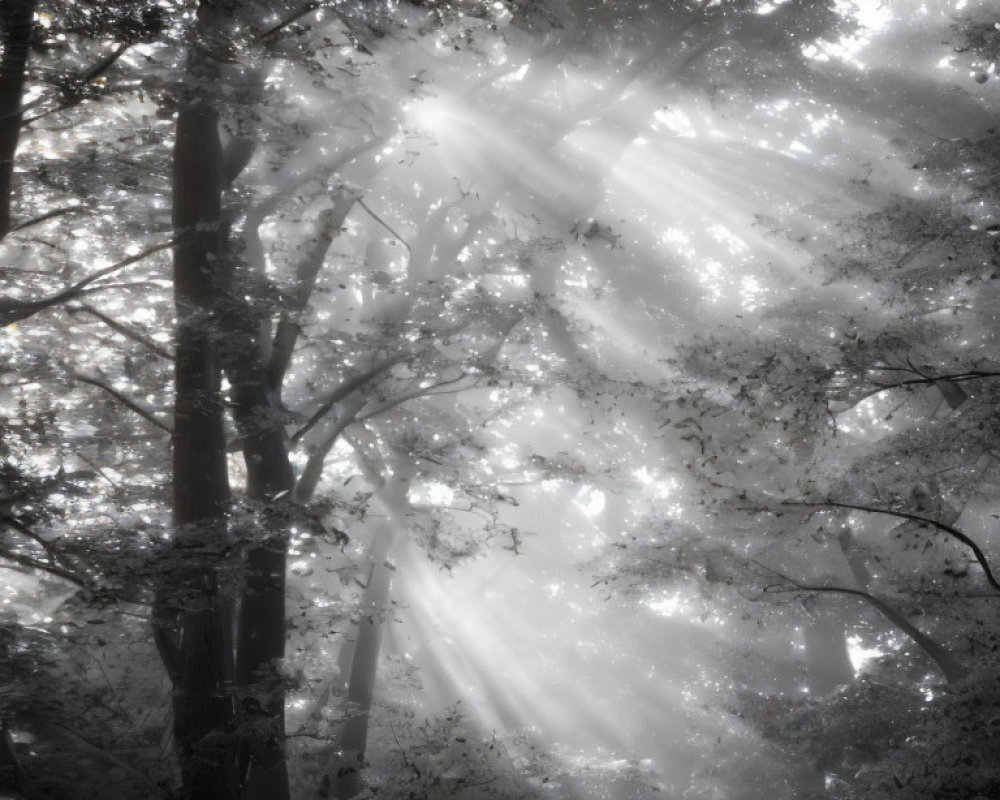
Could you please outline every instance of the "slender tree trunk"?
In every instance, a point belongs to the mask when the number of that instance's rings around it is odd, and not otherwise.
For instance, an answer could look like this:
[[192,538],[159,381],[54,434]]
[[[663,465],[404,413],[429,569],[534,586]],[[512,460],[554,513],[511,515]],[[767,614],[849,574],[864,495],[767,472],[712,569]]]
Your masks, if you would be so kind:
[[262,519],[259,526],[247,533],[251,543],[246,557],[244,586],[240,606],[237,644],[236,679],[246,712],[241,729],[241,766],[247,800],[283,800],[289,796],[288,775],[283,750],[285,730],[285,684],[280,668],[285,649],[285,599],[287,536],[291,498],[294,480],[275,391],[269,386],[260,363],[253,330],[261,328],[248,313],[244,318],[248,330],[234,333],[227,346],[234,347],[233,363],[228,373],[232,389],[233,412],[240,432],[248,477],[247,496],[259,504]]
[[0,723],[0,796],[12,798],[12,800],[21,800],[30,796],[31,790],[27,776],[17,756],[13,739],[9,728],[6,723]]
[[[396,540],[406,529],[407,489],[412,475],[412,467],[401,459],[393,467],[394,477],[389,481],[381,481],[378,496],[388,518],[375,528],[368,552],[371,568],[360,606],[356,641],[343,645],[350,648],[349,654],[342,654],[341,664],[350,663],[349,674],[344,677],[346,684],[346,719],[339,730],[335,750],[326,764],[315,794],[315,800],[347,800],[358,794],[363,787],[361,778],[366,755],[369,724],[385,618],[388,611],[393,570],[388,560]],[[370,479],[379,486],[379,478],[372,464],[366,463],[364,470]]]
[[337,749],[322,775],[317,797],[347,800],[358,794],[363,787],[361,777],[366,755],[369,724],[379,657],[383,635],[384,617],[388,610],[391,584],[393,572],[387,560],[397,536],[396,522],[392,520],[377,528],[370,555],[373,560],[359,610],[358,630],[350,654],[350,668],[347,683],[345,720],[338,734]]
[[35,0],[4,0],[0,5],[0,32],[2,36],[3,56],[0,62],[0,240],[4,237],[11,227],[12,182],[14,158],[18,143],[22,118],[21,107],[35,4]]
[[178,243],[174,253],[174,283],[177,314],[175,381],[174,490],[175,558],[181,562],[181,598],[167,601],[178,610],[179,632],[174,669],[174,733],[181,759],[184,797],[193,800],[220,800],[239,797],[236,754],[231,730],[233,719],[232,606],[221,586],[219,572],[228,551],[227,516],[230,500],[226,460],[218,328],[215,311],[228,283],[221,242],[222,154],[216,113],[203,104],[190,104],[179,111],[174,154],[173,224]]

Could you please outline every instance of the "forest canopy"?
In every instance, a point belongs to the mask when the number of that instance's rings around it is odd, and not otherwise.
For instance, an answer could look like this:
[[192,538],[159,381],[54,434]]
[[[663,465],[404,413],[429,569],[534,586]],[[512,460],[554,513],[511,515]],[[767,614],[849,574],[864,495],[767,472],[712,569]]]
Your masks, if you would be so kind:
[[1000,797],[998,438],[1000,226],[1000,12],[986,0],[552,0],[121,0],[3,0],[0,28],[0,796],[30,800],[88,797],[238,800],[309,798],[931,799]]

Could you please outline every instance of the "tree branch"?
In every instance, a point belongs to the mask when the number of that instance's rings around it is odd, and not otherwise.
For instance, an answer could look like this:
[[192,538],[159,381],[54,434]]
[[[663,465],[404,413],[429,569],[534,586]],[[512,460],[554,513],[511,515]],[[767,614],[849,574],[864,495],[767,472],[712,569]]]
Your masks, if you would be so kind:
[[70,314],[86,313],[96,318],[115,331],[126,337],[138,343],[161,358],[168,360],[173,360],[173,354],[142,334],[116,321],[88,304],[66,308]]
[[43,571],[65,580],[83,589],[90,589],[88,583],[71,571],[56,564],[41,561],[5,548],[0,551],[0,559],[5,559],[29,568]]
[[[75,574],[61,555],[53,548],[51,544],[26,525],[8,513],[0,513],[0,523],[12,528],[22,535],[38,544],[45,552],[49,562],[55,568],[64,572],[61,576],[71,581],[73,579],[66,576]],[[86,584],[78,578],[75,582],[82,586]]]
[[272,345],[270,356],[266,369],[268,378],[272,388],[280,387],[290,364],[300,330],[298,317],[306,308],[314,290],[318,275],[334,239],[340,230],[355,201],[354,196],[343,193],[331,208],[321,212],[318,231],[312,246],[297,266],[295,288],[288,306],[282,311]]
[[365,404],[366,399],[360,395],[350,398],[337,422],[312,451],[303,472],[296,483],[294,494],[295,501],[301,503],[307,502],[311,497],[321,477],[325,459],[327,455],[345,429],[356,419],[358,413]]
[[444,391],[434,391],[443,387],[455,384],[469,376],[463,371],[457,377],[439,382],[427,387],[420,388],[399,394],[387,401],[382,405],[373,409],[358,419],[359,422],[366,421],[389,411],[410,400],[445,394],[451,394],[463,391],[465,387],[459,389]]
[[813,502],[784,500],[780,505],[821,508],[826,507],[834,507],[887,515],[929,525],[947,534],[965,545],[971,550],[984,572],[987,581],[994,590],[1000,593],[1000,585],[991,570],[985,554],[975,541],[970,538],[967,534],[952,526],[934,519],[913,513],[838,501],[828,499],[821,502]]
[[412,250],[407,241],[390,226],[378,215],[372,209],[368,207],[360,196],[356,196],[356,202],[377,222],[404,245],[412,258]]
[[79,373],[73,373],[73,377],[81,382],[89,384],[101,389],[116,399],[128,408],[165,432],[172,435],[174,431],[173,427],[157,418],[153,413],[100,379]]
[[309,419],[304,426],[294,433],[291,439],[292,444],[298,443],[304,435],[323,419],[335,405],[395,365],[414,357],[416,353],[400,353],[381,362],[367,371],[348,380],[330,394],[320,407]]
[[49,308],[77,298],[82,295],[91,284],[100,279],[134,264],[151,255],[171,247],[176,243],[176,238],[153,246],[93,273],[67,288],[42,300],[26,301],[10,298],[0,298],[0,326],[5,326],[21,321]]
[[967,670],[956,660],[950,652],[918,629],[898,611],[880,599],[863,590],[844,587],[806,585],[798,582],[769,567],[764,567],[786,581],[792,588],[775,585],[764,587],[764,593],[776,593],[794,591],[837,593],[858,597],[866,601],[875,608],[892,623],[917,643],[927,654],[944,675],[948,683],[958,682],[967,674]]
[[7,234],[13,233],[41,223],[50,219],[80,211],[82,207],[79,205],[75,205],[56,209],[12,226],[7,232]]
[[287,27],[293,24],[310,12],[316,10],[326,4],[320,0],[309,0],[298,7],[287,16],[272,27],[258,36],[256,41],[262,41],[272,37]]
[[88,70],[71,77],[59,86],[66,99],[53,108],[21,121],[20,126],[25,127],[46,117],[74,107],[89,98],[85,88],[113,66],[130,47],[130,43],[122,42],[110,53],[104,57]]

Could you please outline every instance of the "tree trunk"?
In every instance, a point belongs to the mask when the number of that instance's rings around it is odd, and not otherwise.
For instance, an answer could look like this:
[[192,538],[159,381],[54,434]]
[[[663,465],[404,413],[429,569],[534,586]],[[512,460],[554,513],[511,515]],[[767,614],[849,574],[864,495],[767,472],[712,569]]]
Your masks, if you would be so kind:
[[247,553],[244,585],[240,607],[237,644],[236,678],[246,713],[241,731],[241,772],[245,778],[245,797],[249,800],[282,800],[289,796],[287,768],[283,752],[285,729],[285,684],[280,668],[285,648],[285,594],[287,534],[294,477],[290,462],[276,392],[268,385],[250,329],[260,330],[254,319],[248,313],[242,317],[248,331],[232,333],[227,346],[233,348],[233,363],[227,371],[231,383],[234,416],[240,433],[248,477],[247,496],[260,505],[261,525],[247,534],[251,544]]
[[220,587],[219,569],[229,546],[226,529],[229,501],[218,332],[215,311],[228,283],[221,239],[222,154],[216,113],[202,104],[190,104],[179,111],[174,154],[173,225],[178,242],[174,252],[174,284],[177,315],[175,381],[175,430],[173,455],[175,544],[173,554],[179,563],[181,585],[170,588],[181,595],[167,600],[180,626],[174,677],[174,733],[181,760],[184,797],[193,800],[216,800],[239,797],[237,763],[231,728],[233,723],[232,674],[232,604]]
[[18,145],[22,117],[21,106],[34,12],[35,0],[4,0],[0,7],[0,24],[4,56],[0,62],[0,240],[4,237],[11,227],[12,179],[15,153]]
[[[388,560],[395,542],[406,527],[407,493],[413,470],[403,456],[393,466],[393,478],[388,481],[382,480],[371,463],[364,463],[364,472],[378,487],[378,496],[388,518],[375,527],[368,550],[371,568],[360,606],[357,636],[353,646],[347,642],[342,646],[349,647],[349,674],[344,677],[346,684],[346,718],[339,731],[334,751],[326,764],[315,794],[315,800],[347,800],[358,794],[363,787],[361,779],[366,755],[369,723],[385,618],[390,606],[390,593],[393,570]],[[341,663],[348,663],[348,658],[342,658]]]

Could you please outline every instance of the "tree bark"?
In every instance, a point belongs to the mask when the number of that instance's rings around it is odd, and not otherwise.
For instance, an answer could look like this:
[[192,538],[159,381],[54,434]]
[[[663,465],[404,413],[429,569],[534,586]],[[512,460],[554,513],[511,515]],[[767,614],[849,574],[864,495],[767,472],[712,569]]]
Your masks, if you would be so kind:
[[178,116],[174,156],[173,224],[177,241],[174,251],[174,286],[177,315],[175,371],[175,426],[173,456],[173,514],[176,531],[173,552],[181,584],[170,588],[181,595],[165,600],[178,622],[174,695],[174,733],[181,760],[184,797],[193,800],[215,800],[238,797],[237,759],[231,731],[233,716],[232,606],[221,587],[219,571],[228,549],[227,518],[230,497],[226,460],[218,328],[215,311],[229,283],[222,251],[221,201],[223,188],[222,153],[216,112],[201,103],[184,106]]
[[12,183],[14,158],[18,143],[22,119],[21,107],[35,4],[35,0],[5,0],[0,6],[0,24],[4,56],[0,62],[0,240],[11,230]]
[[[251,543],[247,552],[238,627],[235,677],[246,713],[241,728],[241,769],[247,800],[282,800],[289,796],[287,768],[283,752],[285,729],[285,684],[280,668],[285,649],[285,608],[287,533],[294,475],[289,458],[276,390],[268,384],[258,354],[255,332],[261,328],[243,303],[235,302],[228,327],[227,364],[234,418],[241,437],[248,479],[247,496],[260,507],[261,521],[247,536]],[[241,307],[246,313],[236,314]]]

